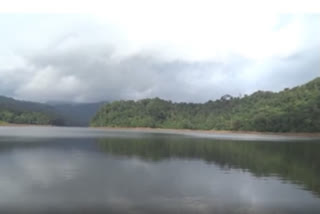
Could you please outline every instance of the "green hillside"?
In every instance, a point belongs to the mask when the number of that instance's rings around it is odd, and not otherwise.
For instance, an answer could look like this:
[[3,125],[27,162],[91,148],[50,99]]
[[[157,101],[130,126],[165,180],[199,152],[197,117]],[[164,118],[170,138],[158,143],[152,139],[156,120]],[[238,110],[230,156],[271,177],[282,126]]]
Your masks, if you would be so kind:
[[320,78],[317,78],[307,84],[290,89],[286,89],[278,93],[263,91],[258,91],[250,95],[242,98],[225,95],[221,99],[214,101],[209,101],[203,104],[185,103],[175,103],[157,98],[137,101],[117,101],[104,105],[92,119],[91,124],[93,126],[126,127],[143,127],[201,129],[209,130],[213,129],[218,130],[237,130],[260,131],[283,132],[316,132],[320,131]]
[[2,125],[7,123],[20,124],[28,124],[51,125],[63,125],[64,123],[63,119],[57,115],[51,107],[44,104],[36,103],[32,102],[20,101],[10,98],[2,96],[0,96],[0,120]]

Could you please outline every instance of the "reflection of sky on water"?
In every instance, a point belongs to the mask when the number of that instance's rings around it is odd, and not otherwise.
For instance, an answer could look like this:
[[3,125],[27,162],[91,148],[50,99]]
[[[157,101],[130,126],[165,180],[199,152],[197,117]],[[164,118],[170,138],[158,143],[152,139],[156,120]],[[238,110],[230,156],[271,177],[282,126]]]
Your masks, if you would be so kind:
[[71,140],[58,140],[54,143],[41,142],[33,146],[22,147],[23,142],[19,145],[0,151],[0,209],[37,209],[44,211],[46,207],[57,207],[62,210],[85,207],[89,209],[104,209],[115,212],[140,213],[170,212],[179,213],[207,213],[218,212],[227,213],[234,212],[269,213],[274,209],[280,211],[289,211],[293,213],[304,213],[313,211],[318,214],[320,210],[320,200],[307,191],[301,190],[298,186],[288,183],[284,183],[276,177],[258,178],[240,169],[233,169],[223,170],[215,164],[208,164],[201,160],[184,160],[176,158],[163,160],[158,162],[147,161],[136,158],[128,158],[124,156],[114,156],[100,152],[93,142],[85,139]]

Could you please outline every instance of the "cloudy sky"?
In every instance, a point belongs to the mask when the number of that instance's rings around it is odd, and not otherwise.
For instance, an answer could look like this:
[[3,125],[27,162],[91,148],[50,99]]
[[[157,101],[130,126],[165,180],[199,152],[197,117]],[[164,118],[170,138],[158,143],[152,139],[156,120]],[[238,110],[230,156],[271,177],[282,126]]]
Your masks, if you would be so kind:
[[232,7],[228,4],[218,5],[210,1],[122,1],[107,1],[102,6],[100,1],[73,1],[75,10],[65,10],[57,3],[53,5],[27,4],[17,9],[14,3],[5,5],[7,9],[0,16],[0,95],[9,96],[20,99],[44,102],[53,101],[91,102],[105,100],[130,99],[138,99],[150,97],[159,97],[176,101],[199,102],[220,98],[223,94],[230,94],[234,96],[249,94],[257,90],[269,90],[276,91],[301,84],[320,76],[320,13],[269,11],[262,9],[249,11],[239,5]]

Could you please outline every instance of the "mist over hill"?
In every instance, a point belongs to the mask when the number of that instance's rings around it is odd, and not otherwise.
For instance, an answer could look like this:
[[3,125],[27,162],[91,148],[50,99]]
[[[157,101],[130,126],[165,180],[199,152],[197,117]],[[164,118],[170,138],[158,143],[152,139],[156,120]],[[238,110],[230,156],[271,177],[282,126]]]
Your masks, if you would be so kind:
[[98,102],[96,103],[51,103],[50,105],[54,108],[55,112],[64,118],[65,124],[65,125],[70,126],[88,126],[92,118],[96,113],[106,102]]
[[17,100],[8,97],[0,96],[0,119],[3,123],[24,124],[50,125],[69,126],[88,126],[90,120],[94,115],[97,111],[105,102],[91,103],[63,103],[59,102],[49,103],[41,103],[25,101]]
[[8,97],[0,96],[0,121],[7,123],[20,124],[26,124],[49,125],[64,125],[65,123],[64,119],[59,115],[57,113],[55,109],[51,106],[45,104],[33,102],[16,100]]

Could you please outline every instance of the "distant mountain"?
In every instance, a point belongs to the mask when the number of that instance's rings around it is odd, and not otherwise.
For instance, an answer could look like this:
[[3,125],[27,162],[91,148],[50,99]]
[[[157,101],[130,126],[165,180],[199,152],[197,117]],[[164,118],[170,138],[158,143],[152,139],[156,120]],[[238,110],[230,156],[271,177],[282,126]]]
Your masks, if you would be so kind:
[[88,126],[91,119],[95,114],[99,108],[107,102],[89,103],[72,103],[54,102],[45,104],[41,103],[25,101],[17,100],[4,96],[0,96],[0,124],[10,123],[21,124],[48,124],[53,125],[76,126]]
[[44,104],[34,102],[22,101],[11,98],[0,96],[0,121],[8,123],[23,124],[59,125],[64,125],[64,121],[55,111],[51,106]]
[[215,101],[209,101],[203,104],[185,103],[175,103],[157,98],[137,101],[116,101],[103,106],[93,118],[91,122],[91,126],[130,127],[150,127],[186,129],[227,130],[269,131],[274,132],[320,132],[320,78],[316,78],[308,83],[291,89],[286,89],[277,93],[265,91],[258,91],[249,96],[241,97],[243,98],[226,95]]
[[63,103],[55,102],[53,103],[49,103],[49,105],[53,108],[55,112],[63,118],[64,118],[65,124],[65,125],[70,126],[88,126],[90,121],[92,118],[96,113],[106,102],[88,103]]

